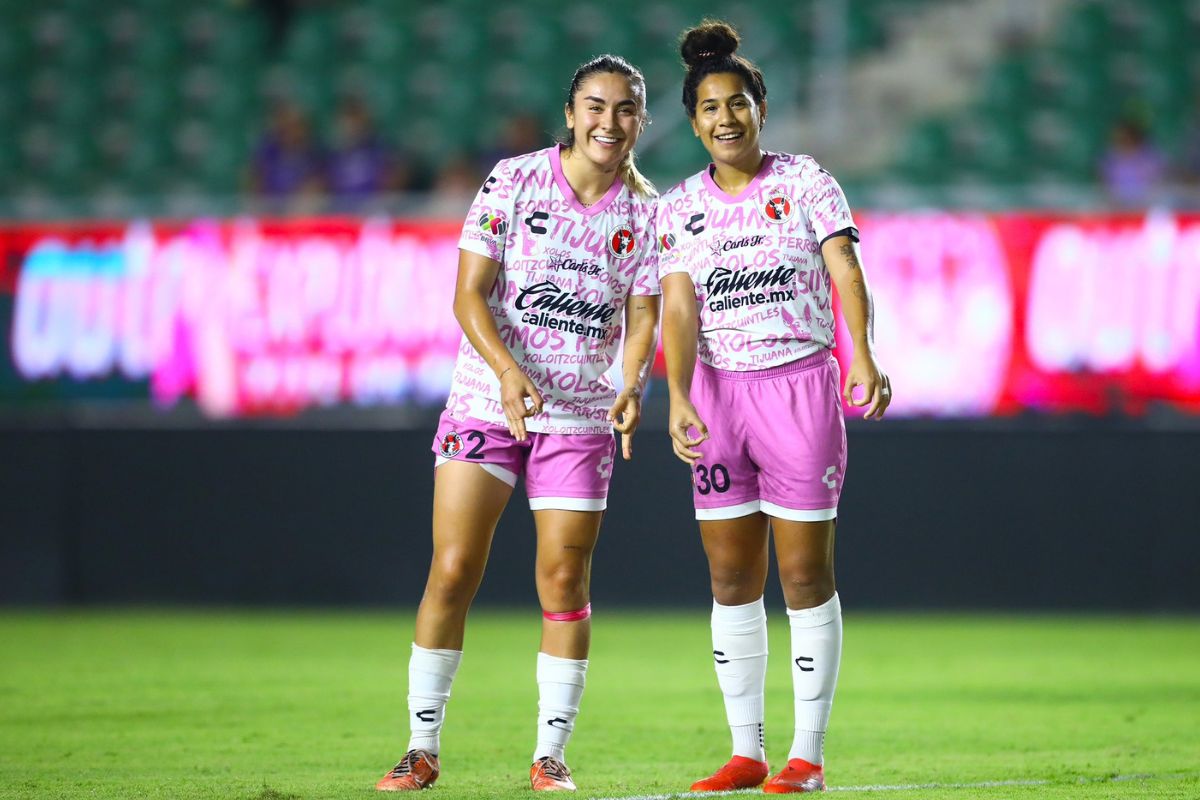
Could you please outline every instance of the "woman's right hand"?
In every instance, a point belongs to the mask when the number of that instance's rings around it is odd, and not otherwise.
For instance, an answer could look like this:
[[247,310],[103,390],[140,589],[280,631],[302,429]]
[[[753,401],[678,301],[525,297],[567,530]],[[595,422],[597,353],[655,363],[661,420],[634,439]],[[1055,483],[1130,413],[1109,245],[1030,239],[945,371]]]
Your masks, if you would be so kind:
[[[708,429],[699,416],[690,400],[671,401],[669,417],[669,430],[675,455],[690,466],[703,455],[695,448],[709,438]],[[698,431],[698,438],[692,438],[691,429]]]
[[525,441],[527,437],[524,419],[541,413],[544,401],[531,379],[518,366],[513,365],[503,371],[500,376],[501,401],[508,428],[517,441]]

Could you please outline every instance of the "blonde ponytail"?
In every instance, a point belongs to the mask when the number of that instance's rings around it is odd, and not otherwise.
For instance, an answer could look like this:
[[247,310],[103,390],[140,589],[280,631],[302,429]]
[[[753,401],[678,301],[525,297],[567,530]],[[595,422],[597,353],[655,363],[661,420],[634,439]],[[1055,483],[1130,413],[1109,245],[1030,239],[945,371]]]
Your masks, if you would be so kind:
[[656,197],[658,193],[652,182],[641,173],[636,166],[634,152],[629,152],[618,167],[618,175],[629,190],[636,195],[644,199]]

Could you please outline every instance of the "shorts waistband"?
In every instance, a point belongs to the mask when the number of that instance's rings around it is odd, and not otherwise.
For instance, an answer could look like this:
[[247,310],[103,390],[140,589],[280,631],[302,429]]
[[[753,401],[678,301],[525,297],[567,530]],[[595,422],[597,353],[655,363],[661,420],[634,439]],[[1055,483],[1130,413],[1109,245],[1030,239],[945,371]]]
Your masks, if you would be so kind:
[[723,380],[744,381],[755,381],[769,379],[804,371],[820,366],[833,359],[832,351],[827,348],[823,348],[815,353],[781,365],[759,370],[726,370],[716,368],[701,361],[697,362],[698,367],[705,372]]

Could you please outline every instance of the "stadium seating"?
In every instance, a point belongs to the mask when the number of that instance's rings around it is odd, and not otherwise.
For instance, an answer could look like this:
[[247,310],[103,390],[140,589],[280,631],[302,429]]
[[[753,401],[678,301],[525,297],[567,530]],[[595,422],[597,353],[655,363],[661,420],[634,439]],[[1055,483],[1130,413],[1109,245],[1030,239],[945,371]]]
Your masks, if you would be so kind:
[[[34,192],[83,198],[101,186],[132,196],[160,193],[180,184],[216,194],[235,194],[271,96],[289,95],[312,114],[318,135],[328,136],[339,97],[362,95],[392,142],[433,169],[445,159],[490,148],[508,116],[533,110],[550,130],[559,128],[566,81],[579,61],[598,52],[620,52],[642,67],[652,90],[651,107],[660,115],[675,114],[681,70],[674,50],[679,33],[696,15],[686,0],[591,0],[568,4],[542,0],[496,4],[470,0],[434,4],[397,0],[302,4],[281,41],[274,41],[268,20],[247,0],[195,4],[158,0],[119,0],[98,4],[77,0],[0,0],[0,196]],[[886,177],[929,186],[951,180],[1005,185],[1041,179],[1090,181],[1116,115],[1131,111],[1147,118],[1161,146],[1180,148],[1195,101],[1200,52],[1200,0],[1142,3],[1131,0],[1090,0],[1073,5],[1046,42],[1017,44],[993,64],[967,107],[920,121],[909,130]],[[772,95],[790,103],[803,98],[812,50],[816,0],[791,3],[782,11],[749,0],[725,5],[721,12],[742,29],[748,51],[768,71]],[[886,46],[905,13],[936,0],[857,0],[848,4],[847,30],[852,55]],[[643,167],[662,183],[693,168],[700,153],[685,126],[643,153]]]
[[1039,182],[1086,183],[1093,181],[1118,117],[1131,116],[1147,123],[1153,141],[1171,156],[1184,148],[1189,118],[1200,112],[1200,47],[1200,2],[1189,0],[1144,3],[1131,0],[1089,0],[1071,5],[1046,42],[1020,42],[990,67],[974,102],[952,114],[919,121],[910,132],[893,168],[896,174],[919,185],[982,177],[998,184]]

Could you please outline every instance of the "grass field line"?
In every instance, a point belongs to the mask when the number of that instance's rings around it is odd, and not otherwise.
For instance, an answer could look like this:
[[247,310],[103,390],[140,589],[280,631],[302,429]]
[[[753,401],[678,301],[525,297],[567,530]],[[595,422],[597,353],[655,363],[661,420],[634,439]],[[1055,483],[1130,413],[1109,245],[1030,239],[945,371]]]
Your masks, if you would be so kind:
[[[1168,777],[1149,774],[1132,774],[1090,778],[1082,777],[1072,781],[1058,781],[1047,779],[1022,779],[969,782],[943,782],[841,786],[830,786],[827,791],[836,792],[897,791],[975,789],[1014,787],[1044,786],[1053,784],[1131,782],[1159,780]],[[688,798],[696,798],[697,794],[690,792],[663,793],[662,794],[602,797],[592,798],[592,800],[684,800]],[[761,794],[761,788],[718,792],[705,792],[703,797],[713,797]],[[1173,779],[1184,779],[1200,777],[1200,772],[1168,776]]]

